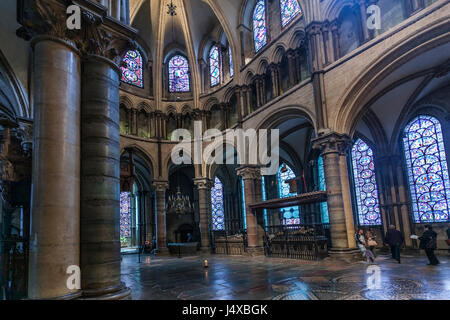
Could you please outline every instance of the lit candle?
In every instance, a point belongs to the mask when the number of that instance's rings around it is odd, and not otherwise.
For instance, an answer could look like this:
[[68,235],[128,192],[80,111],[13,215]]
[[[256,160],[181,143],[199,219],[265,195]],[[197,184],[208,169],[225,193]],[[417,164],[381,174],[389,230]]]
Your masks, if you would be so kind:
[[208,260],[204,260],[204,267],[207,268],[208,268]]

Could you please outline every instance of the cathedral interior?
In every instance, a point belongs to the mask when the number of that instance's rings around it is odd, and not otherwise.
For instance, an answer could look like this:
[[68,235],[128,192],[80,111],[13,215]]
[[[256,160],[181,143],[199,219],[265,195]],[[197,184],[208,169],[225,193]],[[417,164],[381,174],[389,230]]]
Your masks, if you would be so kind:
[[[351,300],[450,299],[450,0],[1,0],[0,11],[0,300],[94,299],[191,300]],[[392,226],[403,235],[401,264],[391,258],[385,235]],[[433,251],[441,265],[429,265],[420,238],[428,228],[435,231]],[[360,229],[373,238],[374,264],[365,259],[366,247],[355,234]],[[380,286],[369,287],[367,267],[376,265],[381,275]]]

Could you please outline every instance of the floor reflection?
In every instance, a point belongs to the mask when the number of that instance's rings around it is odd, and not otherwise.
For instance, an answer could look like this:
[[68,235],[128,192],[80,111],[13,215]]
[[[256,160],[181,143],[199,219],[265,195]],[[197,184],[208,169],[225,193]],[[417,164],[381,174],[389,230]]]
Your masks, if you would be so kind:
[[376,273],[368,270],[369,265],[364,263],[346,264],[329,261],[311,262],[261,257],[256,258],[217,256],[208,257],[208,268],[204,267],[204,258],[196,257],[175,258],[146,256],[141,258],[140,264],[136,255],[125,255],[122,262],[122,279],[132,290],[132,299],[160,299],[207,300],[212,299],[225,300],[266,300],[270,299],[281,300],[373,300],[450,299],[450,268],[449,257],[441,257],[441,265],[436,267],[426,265],[426,258],[422,256],[403,256],[402,264],[394,263],[388,256],[378,256],[377,261],[377,278],[373,278]]

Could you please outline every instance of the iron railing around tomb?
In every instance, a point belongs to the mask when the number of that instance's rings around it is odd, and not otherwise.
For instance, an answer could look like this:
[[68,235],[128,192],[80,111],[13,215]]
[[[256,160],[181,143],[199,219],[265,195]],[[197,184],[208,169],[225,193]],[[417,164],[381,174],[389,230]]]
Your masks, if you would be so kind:
[[247,245],[247,235],[245,231],[242,231],[237,233],[233,233],[226,231],[222,230],[212,231],[212,243],[213,253],[217,254],[232,255],[244,255],[246,251]]
[[13,238],[1,240],[0,241],[0,300],[16,300],[26,298],[27,294],[28,266],[28,242],[23,240],[22,238]]
[[328,256],[329,224],[316,224],[312,225],[287,225],[269,226],[265,228],[264,243],[264,249],[265,255],[271,257],[310,260],[319,260]]

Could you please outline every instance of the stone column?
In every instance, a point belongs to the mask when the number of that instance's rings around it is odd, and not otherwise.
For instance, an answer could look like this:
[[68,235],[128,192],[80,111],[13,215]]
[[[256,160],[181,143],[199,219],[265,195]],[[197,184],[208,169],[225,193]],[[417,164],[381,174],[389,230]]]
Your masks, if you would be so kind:
[[168,254],[167,242],[166,237],[166,202],[165,193],[169,186],[168,181],[156,181],[152,184],[155,190],[156,202],[156,228],[157,244],[157,248],[158,254]]
[[32,178],[32,203],[29,260],[28,295],[29,299],[70,299],[80,296],[80,291],[67,289],[66,282],[69,276],[66,272],[67,268],[72,265],[79,266],[80,170],[80,83],[81,66],[78,51],[66,42],[60,39],[44,36],[33,38],[32,45],[34,52],[34,138]]
[[299,82],[296,78],[296,58],[294,52],[290,51],[287,54],[288,63],[289,67],[289,80],[290,88],[294,86],[295,84]]
[[272,88],[274,97],[276,97],[280,95],[279,76],[279,66],[276,64],[271,64],[269,67],[270,73],[271,71],[272,84]]
[[120,280],[120,265],[121,261],[120,248],[120,172],[119,119],[119,88],[120,70],[114,62],[106,58],[96,55],[86,55],[83,62],[82,79],[82,123],[81,127],[82,141],[81,159],[82,163],[81,172],[81,247],[82,281],[83,295],[88,298],[105,299],[121,299],[129,296],[130,291]]
[[360,257],[359,251],[355,249],[354,244],[350,241],[348,235],[356,231],[348,229],[352,227],[346,213],[344,201],[349,201],[346,196],[347,194],[344,185],[349,182],[344,179],[348,175],[342,171],[346,169],[341,163],[341,158],[342,150],[345,150],[350,144],[351,139],[347,136],[333,132],[322,136],[314,140],[314,147],[320,149],[323,157],[328,200],[327,199],[330,222],[332,247],[329,253],[331,257],[353,260]]
[[237,169],[237,175],[242,177],[244,184],[244,191],[247,231],[248,246],[247,253],[251,256],[261,255],[264,253],[262,243],[263,234],[261,232],[261,228],[258,227],[258,222],[257,217],[250,208],[250,205],[261,200],[261,177],[260,168],[253,166],[244,166]]
[[211,203],[210,192],[212,187],[212,183],[209,179],[205,178],[199,178],[193,180],[198,190],[199,198],[199,215],[200,219],[199,224],[201,236],[201,250],[205,253],[209,253],[211,249],[211,245],[210,232],[212,224],[211,217]]

